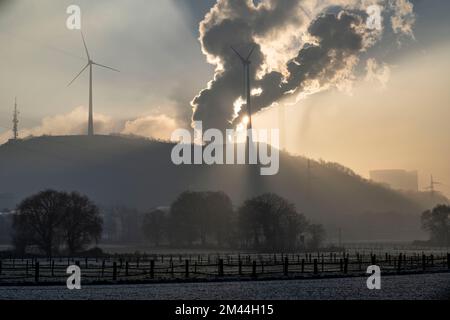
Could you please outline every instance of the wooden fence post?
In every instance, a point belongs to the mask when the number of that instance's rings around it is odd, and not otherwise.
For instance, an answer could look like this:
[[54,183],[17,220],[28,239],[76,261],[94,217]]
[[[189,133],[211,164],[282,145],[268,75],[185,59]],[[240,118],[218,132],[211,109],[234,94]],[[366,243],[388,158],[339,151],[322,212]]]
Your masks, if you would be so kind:
[[318,263],[317,259],[314,259],[314,274],[318,274]]
[[253,261],[252,273],[252,277],[255,278],[256,278],[256,261]]
[[219,277],[223,277],[224,275],[224,263],[223,259],[219,259],[218,268],[218,273]]
[[117,279],[117,263],[118,262],[114,261],[113,266],[113,281],[116,281]]
[[450,268],[450,253],[447,253],[447,266],[449,270]]
[[430,257],[431,265],[433,268],[434,266],[434,256],[432,253]]
[[156,261],[152,260],[150,262],[150,278],[153,279],[154,279],[154,268],[155,262]]
[[284,262],[284,276],[288,276],[288,268],[289,262],[287,257],[285,257]]
[[238,268],[239,276],[242,276],[242,261],[239,259],[238,265],[239,264]]
[[305,259],[302,259],[301,264],[301,272],[304,273],[305,265]]
[[[29,263],[27,258],[26,263],[26,277],[28,277],[29,271]],[[1,273],[1,261],[0,263],[0,275]]]
[[426,257],[424,253],[422,256],[422,268],[425,272],[426,266]]
[[88,269],[88,258],[85,258],[85,268]]
[[39,267],[40,266],[39,262],[36,261],[35,264],[35,282],[38,283],[39,281],[39,270],[40,272]]
[[51,262],[51,276],[54,277],[54,271],[55,263],[53,259]]
[[343,261],[341,257],[339,260],[340,270],[340,272],[343,272]]
[[185,261],[185,277],[188,278],[189,278],[189,261],[187,258]]
[[127,260],[125,264],[125,275],[128,276],[129,274],[129,261]]
[[345,258],[344,261],[344,273],[347,274],[348,272],[348,268],[349,258]]
[[400,272],[401,271],[403,256],[402,258],[402,253],[400,253],[398,260],[397,268],[397,272]]
[[0,276],[2,273],[2,261],[0,258]]
[[105,265],[105,261],[103,258],[102,265],[102,269],[101,273],[102,279],[104,277]]

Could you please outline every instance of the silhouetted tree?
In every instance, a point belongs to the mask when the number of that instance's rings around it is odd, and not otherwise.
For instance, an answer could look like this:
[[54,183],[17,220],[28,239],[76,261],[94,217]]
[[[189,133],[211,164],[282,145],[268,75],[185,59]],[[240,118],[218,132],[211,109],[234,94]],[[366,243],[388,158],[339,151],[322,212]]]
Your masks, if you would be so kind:
[[241,235],[244,243],[253,247],[269,250],[292,250],[298,247],[299,236],[304,232],[308,224],[304,216],[300,214],[296,211],[295,206],[276,194],[268,193],[246,201],[239,210],[239,226]]
[[143,222],[143,230],[144,236],[150,240],[155,246],[159,246],[163,239],[167,226],[166,216],[164,211],[158,209],[144,215]]
[[7,243],[11,240],[12,218],[12,213],[8,212],[8,210],[4,210],[3,214],[0,211],[0,243],[5,244],[3,243]]
[[232,223],[233,207],[231,199],[223,192],[208,192],[204,194],[204,204],[203,211],[204,218],[207,228],[207,234],[215,238],[216,241],[219,246],[223,245],[225,240],[229,241],[227,236],[232,230]]
[[13,221],[13,225],[15,232],[14,236],[16,244],[27,245],[31,244],[35,245],[43,251],[47,256],[51,256],[58,248],[61,242],[61,226],[64,214],[65,204],[68,200],[66,194],[50,190],[39,193],[24,200],[19,205]]
[[71,253],[81,249],[86,245],[100,236],[102,220],[99,215],[97,207],[89,201],[87,197],[81,196],[76,193],[69,194],[64,192],[59,192],[51,190],[46,190],[23,200],[18,206],[13,218],[13,225],[14,231],[13,240],[14,244],[19,251],[23,251],[27,246],[34,245],[43,251],[46,255],[50,257],[59,249],[62,244],[65,244]]
[[314,250],[319,249],[322,245],[325,239],[326,234],[324,229],[322,225],[318,224],[312,224],[308,226],[307,231],[309,238],[307,244],[308,249],[310,249]]
[[223,192],[184,192],[175,200],[171,207],[168,228],[169,238],[173,244],[180,243],[191,245],[196,241],[199,240],[202,246],[206,246],[209,239],[215,239],[218,245],[222,245],[226,239],[227,232],[230,230],[233,211],[232,203],[229,197]]
[[435,207],[432,211],[428,210],[423,213],[421,218],[422,224],[422,228],[430,233],[430,243],[436,245],[446,245],[450,244],[450,239],[449,235],[450,231],[449,217],[450,213],[450,206],[440,205]]
[[202,216],[202,211],[204,204],[202,194],[197,192],[184,192],[172,203],[170,211],[169,230],[169,238],[172,244],[182,244],[191,245],[200,237],[203,244],[205,240],[206,224]]
[[67,198],[64,208],[64,214],[61,225],[64,243],[66,244],[69,254],[74,254],[83,250],[92,242],[97,242],[101,238],[103,221],[100,215],[98,207],[86,197],[75,192],[63,196]]

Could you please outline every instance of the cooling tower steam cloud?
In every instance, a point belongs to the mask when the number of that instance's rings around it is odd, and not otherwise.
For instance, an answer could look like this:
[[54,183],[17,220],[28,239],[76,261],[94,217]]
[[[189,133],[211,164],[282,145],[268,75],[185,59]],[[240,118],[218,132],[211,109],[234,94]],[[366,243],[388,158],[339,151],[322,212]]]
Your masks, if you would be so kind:
[[[407,0],[340,0],[334,1],[314,0],[262,0],[257,2],[252,0],[219,0],[200,24],[200,41],[208,62],[216,66],[214,78],[192,101],[193,112],[193,121],[202,121],[205,127],[223,129],[236,125],[245,114],[243,65],[231,49],[231,45],[245,55],[254,47],[254,51],[251,58],[252,100],[253,114],[267,107],[274,106],[282,99],[291,97],[296,100],[319,91],[331,88],[345,88],[356,78],[356,69],[367,61],[375,60],[367,55],[368,50],[383,39],[383,33],[388,31],[401,37],[413,37],[413,27],[415,20],[412,4]],[[382,20],[382,28],[367,28],[368,17],[367,8],[376,4],[380,9]]]

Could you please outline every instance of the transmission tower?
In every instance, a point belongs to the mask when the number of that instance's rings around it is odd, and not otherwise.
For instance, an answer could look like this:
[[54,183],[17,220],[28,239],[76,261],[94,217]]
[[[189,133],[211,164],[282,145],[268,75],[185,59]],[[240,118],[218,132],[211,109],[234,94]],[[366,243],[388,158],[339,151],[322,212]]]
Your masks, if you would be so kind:
[[443,183],[434,180],[433,175],[431,175],[430,184],[426,189],[430,190],[430,194],[432,198],[433,197],[435,193],[436,189],[435,187],[438,185],[440,185]]

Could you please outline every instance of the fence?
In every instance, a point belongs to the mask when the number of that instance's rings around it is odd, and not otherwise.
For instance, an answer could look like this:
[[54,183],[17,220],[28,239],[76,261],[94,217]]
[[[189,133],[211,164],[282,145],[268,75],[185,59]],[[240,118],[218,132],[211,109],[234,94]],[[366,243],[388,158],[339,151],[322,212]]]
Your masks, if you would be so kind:
[[312,254],[307,253],[297,254],[208,255],[169,255],[115,256],[104,258],[87,258],[81,259],[67,258],[45,259],[20,259],[14,258],[0,260],[0,285],[27,283],[64,283],[67,278],[66,270],[69,265],[77,265],[81,268],[83,283],[113,282],[156,281],[179,281],[189,279],[241,279],[307,277],[336,276],[363,274],[369,265],[379,265],[384,273],[427,272],[450,271],[450,254],[423,254],[418,253],[393,255],[389,253],[381,254],[352,253],[332,253]]

